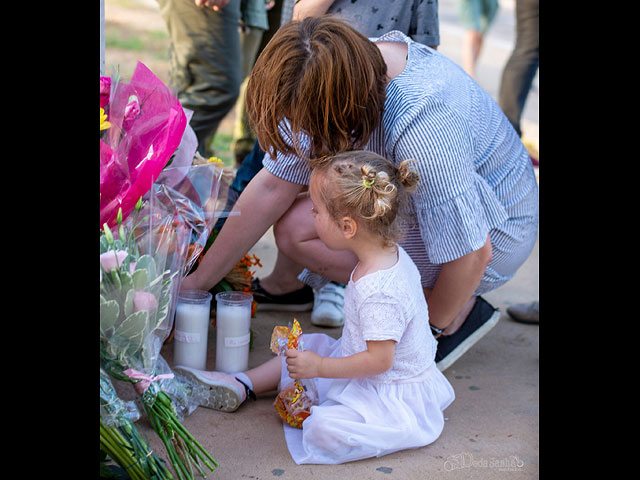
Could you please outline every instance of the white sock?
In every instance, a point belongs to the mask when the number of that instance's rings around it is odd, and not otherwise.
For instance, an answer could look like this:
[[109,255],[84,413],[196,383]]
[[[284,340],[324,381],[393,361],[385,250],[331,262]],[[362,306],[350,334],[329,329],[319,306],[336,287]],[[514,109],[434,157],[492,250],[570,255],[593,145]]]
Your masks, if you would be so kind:
[[232,375],[244,383],[252,390],[253,390],[253,385],[249,377],[243,372],[239,372]]

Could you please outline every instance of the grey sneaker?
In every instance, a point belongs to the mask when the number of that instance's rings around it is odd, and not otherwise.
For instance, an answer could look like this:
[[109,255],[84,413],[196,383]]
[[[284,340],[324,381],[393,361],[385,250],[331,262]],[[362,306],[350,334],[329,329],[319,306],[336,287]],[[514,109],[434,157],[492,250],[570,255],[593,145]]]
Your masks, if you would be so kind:
[[539,324],[539,301],[535,301],[530,303],[522,303],[511,306],[507,308],[507,313],[516,321],[521,323],[532,324]]
[[341,327],[344,323],[344,295],[345,287],[335,283],[331,282],[314,292],[314,303],[311,315],[311,323],[316,326],[333,327]]
[[230,374],[221,372],[198,370],[190,367],[182,366],[175,366],[174,369],[185,376],[196,382],[202,383],[209,386],[209,396],[201,406],[225,412],[233,412],[246,400],[247,396],[256,399],[255,393],[251,390],[242,382]]

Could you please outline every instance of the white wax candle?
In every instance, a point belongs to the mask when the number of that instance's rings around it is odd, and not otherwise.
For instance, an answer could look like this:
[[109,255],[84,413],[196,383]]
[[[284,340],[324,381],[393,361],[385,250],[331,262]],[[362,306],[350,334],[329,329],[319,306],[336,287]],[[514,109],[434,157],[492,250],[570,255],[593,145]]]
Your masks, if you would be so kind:
[[236,373],[248,370],[250,330],[251,306],[251,300],[241,305],[225,303],[221,301],[217,302],[216,325],[217,334],[216,341],[216,361],[215,370],[229,373]]
[[210,302],[202,303],[183,303],[179,301],[176,307],[176,314],[174,338],[174,365],[186,366],[201,370],[206,370],[207,345],[210,310]]

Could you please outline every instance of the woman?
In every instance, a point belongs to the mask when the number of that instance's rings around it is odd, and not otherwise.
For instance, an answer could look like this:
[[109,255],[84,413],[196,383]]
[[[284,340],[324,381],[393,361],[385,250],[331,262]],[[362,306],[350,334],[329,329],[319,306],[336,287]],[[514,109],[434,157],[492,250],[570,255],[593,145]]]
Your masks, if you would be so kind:
[[[410,209],[407,236],[401,244],[419,267],[433,331],[443,335],[439,344],[454,343],[450,363],[480,336],[472,333],[487,328],[489,315],[484,315],[477,325],[465,327],[476,309],[486,309],[486,302],[477,302],[478,296],[504,284],[527,258],[536,240],[538,220],[538,193],[534,172],[526,150],[499,107],[483,89],[457,65],[437,52],[395,31],[371,41],[338,19],[326,16],[286,24],[277,32],[257,60],[247,88],[247,110],[261,147],[266,152],[262,168],[239,197],[235,207],[242,215],[229,217],[212,247],[195,272],[183,280],[183,288],[210,289],[273,224],[279,255],[272,274],[260,280],[263,289],[273,295],[290,294],[304,286],[297,275],[305,268],[307,284],[320,275],[326,279],[346,283],[356,261],[352,253],[328,250],[314,231],[310,200],[304,191],[314,162],[330,154],[356,149],[372,150],[398,165],[402,160],[413,159],[421,180]],[[447,335],[453,339],[458,331],[465,337],[446,343]]]

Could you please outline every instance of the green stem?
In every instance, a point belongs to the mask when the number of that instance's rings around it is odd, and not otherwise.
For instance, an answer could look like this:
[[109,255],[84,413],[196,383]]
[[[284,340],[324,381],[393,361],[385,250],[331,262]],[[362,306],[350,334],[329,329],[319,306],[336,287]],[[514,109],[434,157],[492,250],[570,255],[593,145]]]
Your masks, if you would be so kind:
[[[157,402],[154,406],[162,417],[163,417],[168,419],[178,434],[182,437],[190,441],[191,446],[195,449],[195,451],[205,464],[211,471],[215,470],[214,466],[219,466],[219,463],[213,458],[209,452],[205,450],[202,446],[184,426],[179,422],[177,420],[171,404],[167,407],[166,402],[162,401],[159,405]],[[206,457],[206,458],[201,454],[203,453]],[[209,463],[209,459],[213,464]]]
[[165,427],[166,424],[163,425],[163,420],[156,415],[155,414],[152,409],[147,409],[145,405],[145,410],[147,411],[147,415],[152,427],[162,441],[169,456],[169,458],[173,466],[176,473],[181,480],[185,479],[186,474],[186,479],[190,478],[189,476],[177,455],[169,437],[170,434]]
[[114,428],[104,427],[101,424],[101,441],[104,445],[107,453],[114,458],[115,461],[129,473],[133,480],[143,480],[145,477],[141,467],[134,455],[124,446],[128,443],[123,439],[118,437],[117,433]]

